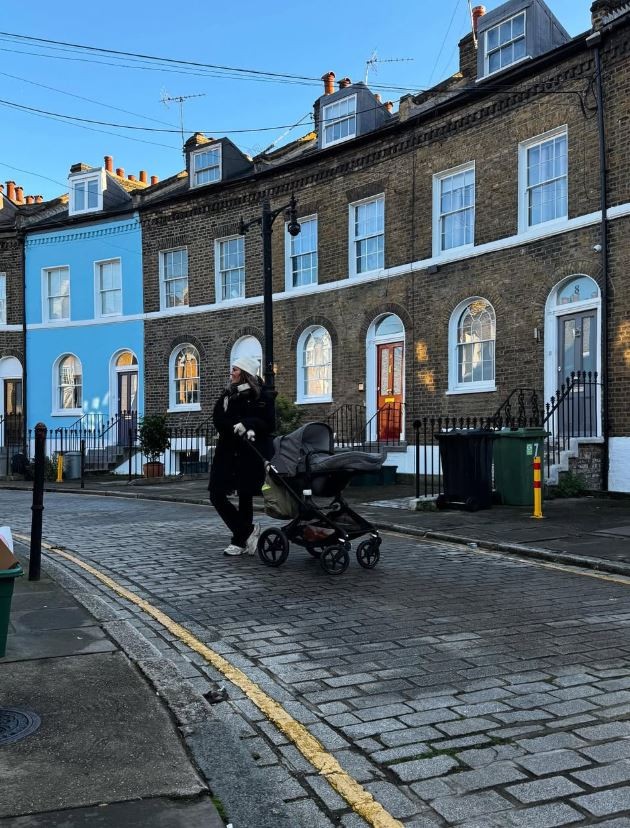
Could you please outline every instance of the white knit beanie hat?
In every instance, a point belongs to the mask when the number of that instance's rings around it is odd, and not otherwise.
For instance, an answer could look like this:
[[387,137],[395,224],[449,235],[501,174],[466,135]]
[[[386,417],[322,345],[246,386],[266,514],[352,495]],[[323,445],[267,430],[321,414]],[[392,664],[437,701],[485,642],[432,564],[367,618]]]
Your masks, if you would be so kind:
[[252,376],[257,376],[259,369],[259,364],[258,360],[252,357],[242,356],[232,362],[233,367],[239,368]]

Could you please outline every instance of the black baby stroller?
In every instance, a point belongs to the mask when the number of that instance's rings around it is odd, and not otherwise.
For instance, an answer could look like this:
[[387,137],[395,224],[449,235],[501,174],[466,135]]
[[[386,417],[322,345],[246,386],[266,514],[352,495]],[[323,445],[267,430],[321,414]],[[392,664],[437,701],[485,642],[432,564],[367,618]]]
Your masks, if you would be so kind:
[[278,567],[287,560],[290,541],[305,547],[308,553],[319,558],[322,567],[328,574],[341,574],[348,568],[351,540],[368,535],[356,548],[357,561],[364,569],[373,569],[379,561],[381,538],[374,526],[351,509],[342,496],[342,491],[354,475],[380,470],[386,456],[350,450],[334,453],[332,429],[325,423],[315,422],[305,425],[290,434],[274,439],[274,455],[270,463],[266,463],[266,481],[263,490],[266,512],[272,516],[286,519],[291,518],[291,522],[281,527],[268,528],[261,533],[257,548],[260,559],[268,566]]

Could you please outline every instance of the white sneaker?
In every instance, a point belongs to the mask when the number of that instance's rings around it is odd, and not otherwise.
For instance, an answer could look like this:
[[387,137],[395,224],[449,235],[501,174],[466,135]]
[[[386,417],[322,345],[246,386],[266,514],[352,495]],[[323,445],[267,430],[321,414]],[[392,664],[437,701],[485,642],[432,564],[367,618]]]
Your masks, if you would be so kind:
[[230,544],[224,551],[224,556],[241,556],[246,554],[246,548],[240,547],[234,544]]
[[248,555],[252,556],[256,554],[257,550],[257,546],[260,533],[260,524],[254,524],[254,528],[247,540],[246,545],[246,550]]

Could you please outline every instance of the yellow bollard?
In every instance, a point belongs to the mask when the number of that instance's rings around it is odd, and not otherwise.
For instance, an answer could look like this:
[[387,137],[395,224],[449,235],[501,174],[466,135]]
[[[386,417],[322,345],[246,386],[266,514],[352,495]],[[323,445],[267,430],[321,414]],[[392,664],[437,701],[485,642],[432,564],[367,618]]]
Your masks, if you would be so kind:
[[60,483],[63,482],[63,454],[59,453],[57,457],[57,474],[56,483]]
[[536,456],[533,461],[533,476],[534,498],[534,512],[532,516],[534,518],[543,518],[542,507],[541,467],[542,468],[541,456]]

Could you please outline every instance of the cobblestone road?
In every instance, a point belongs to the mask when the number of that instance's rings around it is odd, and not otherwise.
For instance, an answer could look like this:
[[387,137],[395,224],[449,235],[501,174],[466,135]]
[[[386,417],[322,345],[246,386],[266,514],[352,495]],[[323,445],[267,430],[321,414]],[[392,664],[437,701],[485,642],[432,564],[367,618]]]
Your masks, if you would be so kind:
[[[228,538],[210,509],[176,504],[71,495],[46,495],[43,536],[49,542],[67,547],[170,615],[243,670],[307,727],[393,815],[412,828],[458,825],[466,828],[543,827],[571,825],[630,826],[630,586],[456,548],[386,535],[380,563],[376,571],[363,571],[353,559],[347,572],[337,579],[323,574],[317,562],[295,546],[286,564],[277,571],[263,567],[256,559],[226,559],[220,553]],[[248,747],[294,814],[295,826],[365,825],[241,694],[233,692],[229,702],[213,709],[228,708],[243,718]],[[4,491],[0,493],[0,522],[9,522],[15,532],[29,533],[31,504],[27,493]],[[179,648],[190,681],[202,692],[213,673],[186,661],[184,646]],[[172,638],[137,616],[135,621],[164,651]]]

